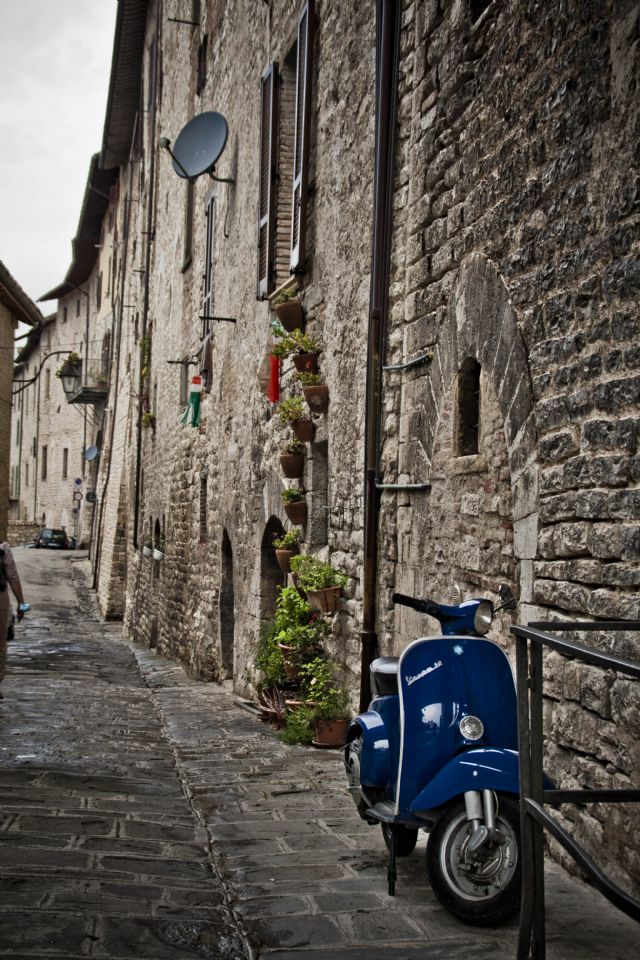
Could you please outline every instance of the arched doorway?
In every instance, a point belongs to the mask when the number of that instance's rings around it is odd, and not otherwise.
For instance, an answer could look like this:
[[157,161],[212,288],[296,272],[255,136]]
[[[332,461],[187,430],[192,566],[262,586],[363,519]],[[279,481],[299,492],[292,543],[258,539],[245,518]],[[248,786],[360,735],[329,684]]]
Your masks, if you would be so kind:
[[278,587],[286,586],[286,576],[280,568],[277,562],[273,545],[274,536],[283,536],[284,528],[279,518],[272,516],[267,523],[262,537],[261,550],[260,585],[260,620],[262,624],[273,619],[278,592]]
[[234,672],[235,607],[233,566],[233,553],[230,539],[226,530],[224,530],[222,539],[221,552],[221,579],[219,609],[220,645],[220,679],[232,679]]

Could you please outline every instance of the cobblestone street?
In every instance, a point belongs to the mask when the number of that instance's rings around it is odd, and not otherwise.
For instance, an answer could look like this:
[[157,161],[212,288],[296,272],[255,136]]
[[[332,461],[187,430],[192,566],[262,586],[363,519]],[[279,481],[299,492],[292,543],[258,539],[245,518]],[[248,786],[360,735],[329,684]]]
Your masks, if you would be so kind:
[[[32,611],[10,648],[9,671],[0,708],[0,955],[21,959],[107,957],[112,960],[269,957],[273,960],[312,958],[410,960],[513,960],[517,925],[490,931],[464,927],[443,910],[430,892],[424,870],[424,840],[411,858],[399,861],[397,897],[386,895],[384,846],[379,832],[362,824],[345,789],[340,753],[286,746],[235,701],[230,688],[190,680],[181,668],[120,639],[120,624],[105,624],[96,619],[85,584],[86,562],[64,554],[17,549],[16,557]],[[638,925],[612,910],[600,896],[550,865],[548,883],[548,960],[625,960],[638,955]]]

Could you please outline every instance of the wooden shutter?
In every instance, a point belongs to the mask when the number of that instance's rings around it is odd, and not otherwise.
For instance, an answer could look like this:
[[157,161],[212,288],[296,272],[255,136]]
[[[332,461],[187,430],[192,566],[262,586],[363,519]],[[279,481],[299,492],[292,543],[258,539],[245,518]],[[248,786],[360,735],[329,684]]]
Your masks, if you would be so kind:
[[310,0],[302,9],[299,19],[298,30],[296,76],[296,94],[294,159],[290,270],[294,272],[303,270],[306,253],[305,237],[306,229],[308,163],[310,126],[310,102],[312,71],[312,60],[314,25],[314,3]]
[[272,292],[274,284],[275,209],[276,148],[277,110],[276,80],[279,66],[274,62],[267,68],[261,79],[260,171],[259,197],[257,294],[258,299],[264,299]]
[[[212,192],[207,205],[206,214],[206,222],[205,268],[203,277],[204,281],[203,294],[203,317],[210,318],[212,314],[213,304],[213,267],[214,245],[215,213],[215,197]],[[211,329],[208,323],[206,329]]]

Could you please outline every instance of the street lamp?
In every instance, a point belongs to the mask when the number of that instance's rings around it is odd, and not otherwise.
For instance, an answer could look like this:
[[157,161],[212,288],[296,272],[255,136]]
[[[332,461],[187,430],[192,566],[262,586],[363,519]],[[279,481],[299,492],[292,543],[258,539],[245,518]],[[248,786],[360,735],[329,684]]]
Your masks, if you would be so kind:
[[61,370],[60,378],[64,392],[67,398],[74,394],[80,386],[81,377],[77,366],[72,367],[70,366]]

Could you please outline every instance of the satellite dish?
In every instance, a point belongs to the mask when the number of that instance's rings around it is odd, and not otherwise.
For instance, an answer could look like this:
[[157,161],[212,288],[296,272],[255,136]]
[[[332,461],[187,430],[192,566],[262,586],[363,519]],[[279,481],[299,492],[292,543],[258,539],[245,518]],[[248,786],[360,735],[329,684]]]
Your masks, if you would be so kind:
[[91,444],[86,450],[84,456],[86,461],[92,461],[96,459],[99,454],[99,450],[97,446]]
[[219,113],[210,111],[198,115],[188,122],[177,137],[172,153],[174,171],[182,178],[192,179],[212,170],[224,150],[227,141],[228,127],[225,117]]

